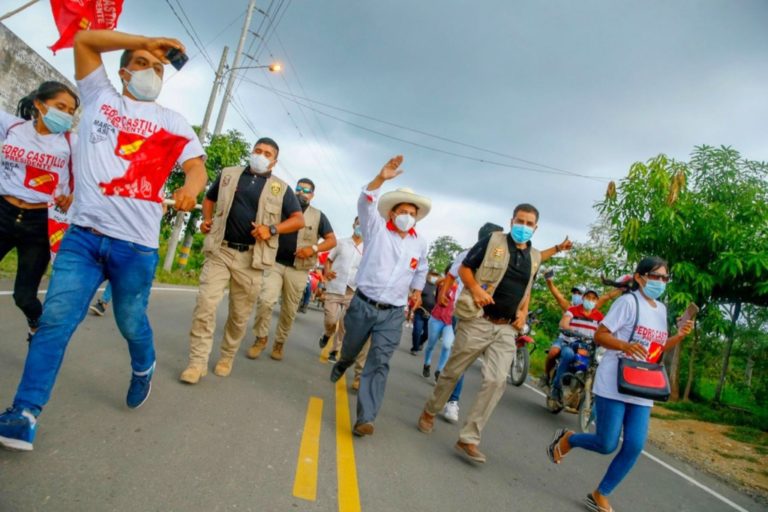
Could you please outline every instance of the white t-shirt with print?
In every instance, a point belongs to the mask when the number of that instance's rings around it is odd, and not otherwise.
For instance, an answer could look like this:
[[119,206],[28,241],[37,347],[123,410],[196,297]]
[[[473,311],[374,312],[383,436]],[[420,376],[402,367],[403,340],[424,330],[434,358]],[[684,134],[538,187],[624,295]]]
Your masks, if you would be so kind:
[[326,292],[335,294],[344,295],[347,287],[356,290],[356,278],[363,252],[363,243],[356,245],[352,238],[345,238],[338,241],[337,245],[331,251],[328,257],[332,262],[332,269],[336,274],[336,278],[326,283]]
[[[0,195],[9,195],[29,203],[43,203],[50,202],[55,194],[69,194],[70,143],[64,134],[55,134],[41,135],[36,131],[34,123],[0,111],[0,141],[2,148],[0,155]],[[76,140],[75,136],[69,136],[73,146]]]
[[204,151],[195,133],[185,119],[178,113],[152,102],[136,101],[120,94],[109,81],[104,67],[100,66],[86,77],[77,82],[82,102],[82,112],[79,128],[79,140],[74,159],[75,195],[70,217],[73,224],[93,228],[111,237],[151,247],[157,249],[162,212],[161,203],[131,198],[104,195],[98,184],[102,182],[106,183],[125,174],[131,162],[117,156],[115,152],[120,132],[148,137],[163,128],[170,133],[190,139],[177,161],[178,165],[192,158],[204,156]]
[[[631,294],[625,294],[616,300],[601,323],[617,338],[625,341],[629,340],[638,310],[632,295],[637,296],[639,307],[639,314],[637,326],[631,342],[640,342],[648,351],[652,343],[664,346],[668,337],[667,324],[667,313],[666,306],[662,303],[654,300],[656,308],[651,306],[641,292],[636,291]],[[647,406],[653,406],[652,400],[627,395],[618,392],[617,381],[619,357],[625,357],[622,352],[615,350],[607,350],[597,369],[596,378],[593,390],[596,395],[628,403]]]

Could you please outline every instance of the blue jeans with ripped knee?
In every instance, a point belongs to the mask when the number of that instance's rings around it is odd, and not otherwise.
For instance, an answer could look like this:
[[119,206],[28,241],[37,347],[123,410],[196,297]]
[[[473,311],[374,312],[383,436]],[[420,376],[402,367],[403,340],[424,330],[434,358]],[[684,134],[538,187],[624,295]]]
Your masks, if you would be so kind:
[[107,278],[111,284],[115,319],[121,333],[127,342],[133,372],[140,374],[150,369],[155,361],[153,335],[146,312],[152,283],[158,259],[157,249],[95,233],[77,226],[71,226],[63,239],[53,267],[53,272],[44,304],[39,328],[31,340],[23,374],[13,404],[29,409],[38,415],[48,401],[62,363],[67,346],[76,328],[85,317],[98,286]]

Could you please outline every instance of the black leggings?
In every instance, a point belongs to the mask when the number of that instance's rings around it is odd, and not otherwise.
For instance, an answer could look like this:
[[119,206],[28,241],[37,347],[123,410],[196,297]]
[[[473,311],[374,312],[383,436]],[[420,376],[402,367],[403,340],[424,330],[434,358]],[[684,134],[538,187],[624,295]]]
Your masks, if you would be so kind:
[[13,247],[17,249],[18,262],[13,296],[15,303],[25,315],[30,328],[36,328],[42,313],[42,305],[37,296],[39,285],[48,265],[50,258],[50,252],[47,223],[48,215],[47,209],[21,209],[14,206],[4,199],[0,197],[0,261]]

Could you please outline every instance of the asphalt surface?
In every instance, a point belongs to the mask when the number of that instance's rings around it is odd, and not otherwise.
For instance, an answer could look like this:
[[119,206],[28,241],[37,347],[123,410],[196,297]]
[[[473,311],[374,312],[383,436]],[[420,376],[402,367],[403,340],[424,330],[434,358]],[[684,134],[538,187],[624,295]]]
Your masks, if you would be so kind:
[[[346,479],[339,490],[337,434],[349,431],[349,425],[337,425],[336,390],[328,380],[330,365],[320,361],[317,343],[323,325],[319,309],[298,315],[282,363],[271,360],[266,353],[257,362],[246,359],[243,353],[252,340],[250,330],[228,379],[209,374],[196,386],[182,385],[177,378],[186,363],[194,290],[169,291],[159,284],[149,304],[158,357],[151,398],[135,412],[124,406],[130,370],[126,346],[118,332],[110,310],[104,318],[88,316],[72,339],[51,401],[41,417],[33,453],[0,452],[0,511],[353,511],[359,508],[343,499],[356,484]],[[549,462],[544,451],[556,427],[576,428],[575,415],[552,416],[543,406],[544,399],[529,388],[508,388],[486,429],[481,448],[489,457],[486,465],[469,464],[452,450],[460,427],[438,420],[431,436],[416,431],[416,421],[433,384],[420,376],[422,358],[409,355],[408,330],[392,361],[387,396],[372,437],[353,440],[360,511],[580,511],[584,496],[595,488],[609,462],[609,457],[574,450],[559,467]],[[699,511],[768,510],[745,495],[649,447],[649,453],[693,480],[696,484],[644,455],[611,499],[615,510]],[[10,406],[26,353],[25,322],[8,294],[0,294],[0,405]],[[317,490],[314,502],[293,496],[298,458],[310,397],[322,399],[317,464]],[[480,368],[477,364],[468,372],[462,404],[462,419],[480,384]],[[216,361],[218,343],[226,316],[226,297],[219,310],[216,341],[210,369]],[[349,405],[353,421],[355,398],[351,393]],[[0,290],[10,290],[10,283],[2,280]]]

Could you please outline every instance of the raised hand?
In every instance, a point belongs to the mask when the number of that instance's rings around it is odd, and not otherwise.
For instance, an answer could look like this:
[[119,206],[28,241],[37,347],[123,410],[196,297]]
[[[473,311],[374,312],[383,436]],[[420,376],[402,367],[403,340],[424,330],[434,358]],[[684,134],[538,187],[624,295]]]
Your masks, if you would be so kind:
[[378,176],[383,180],[389,180],[394,178],[405,172],[399,168],[403,161],[403,155],[397,155],[389,160],[382,168]]
[[144,44],[144,49],[151,53],[165,64],[170,63],[166,57],[166,53],[172,48],[175,48],[183,52],[185,51],[184,45],[179,41],[175,39],[162,37],[148,37]]
[[566,236],[565,240],[559,244],[558,245],[559,250],[562,251],[566,251],[571,250],[573,246],[573,242],[569,240],[569,236]]

